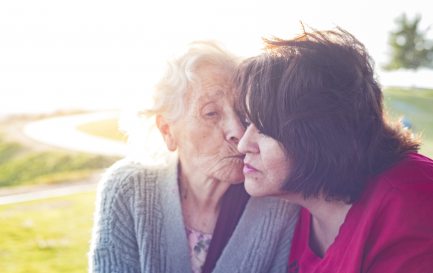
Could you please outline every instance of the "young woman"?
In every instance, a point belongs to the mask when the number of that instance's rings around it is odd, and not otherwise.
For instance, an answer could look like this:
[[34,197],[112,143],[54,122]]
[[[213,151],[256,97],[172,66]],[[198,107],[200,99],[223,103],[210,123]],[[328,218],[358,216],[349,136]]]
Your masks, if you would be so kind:
[[288,273],[316,273],[320,272],[339,273],[359,272],[378,273],[433,272],[433,161],[417,152],[419,143],[413,139],[411,133],[397,124],[393,126],[385,117],[383,107],[383,94],[374,76],[372,61],[365,48],[355,37],[341,29],[331,31],[306,33],[292,40],[275,39],[266,41],[266,51],[262,54],[244,61],[239,70],[238,82],[242,92],[242,100],[251,123],[238,144],[239,151],[245,154],[244,164],[245,186],[248,193],[254,196],[278,196],[302,206],[291,249]]

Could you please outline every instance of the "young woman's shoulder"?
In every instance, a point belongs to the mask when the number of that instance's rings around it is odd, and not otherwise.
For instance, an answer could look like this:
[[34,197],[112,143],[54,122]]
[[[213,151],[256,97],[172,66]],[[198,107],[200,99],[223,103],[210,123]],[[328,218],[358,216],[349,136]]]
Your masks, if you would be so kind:
[[395,190],[400,190],[405,192],[418,191],[425,192],[426,191],[433,195],[433,160],[427,157],[417,153],[410,153],[404,158],[387,171],[380,175],[379,178],[385,187],[389,187]]
[[433,208],[433,160],[416,153],[411,153],[383,176],[368,198],[369,202],[362,204],[364,215],[374,215],[371,219],[373,223],[370,227],[368,241],[369,251],[365,261],[372,261],[372,272],[428,272],[433,265],[432,255],[433,251],[433,219],[431,215]]

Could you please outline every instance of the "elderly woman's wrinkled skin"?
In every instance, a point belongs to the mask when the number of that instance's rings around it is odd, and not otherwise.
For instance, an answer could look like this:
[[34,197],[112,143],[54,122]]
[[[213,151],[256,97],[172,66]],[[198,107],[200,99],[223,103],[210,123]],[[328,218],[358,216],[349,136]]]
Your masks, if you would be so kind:
[[[242,170],[243,166],[243,155],[237,151],[237,145],[244,131],[235,107],[236,98],[231,82],[231,76],[217,68],[206,65],[202,65],[197,73],[200,82],[190,89],[186,102],[187,108],[184,115],[180,119],[173,122],[168,122],[161,116],[157,116],[157,122],[169,150],[173,151],[177,150],[180,161],[180,187],[183,200],[190,198],[213,200],[218,200],[231,184],[242,182],[244,178]],[[186,221],[193,226],[198,226],[203,230],[211,232],[216,219],[214,212],[202,214],[199,220],[189,215],[200,215],[189,213],[194,207],[195,211],[200,200],[182,202]],[[194,181],[200,181],[199,185]],[[194,187],[190,186],[194,182]]]
[[185,164],[182,164],[182,173],[189,173],[193,176],[202,176],[206,179],[213,179],[224,182],[229,182],[234,181],[243,182],[242,165],[242,156],[237,150],[236,146],[244,131],[234,108],[235,98],[232,88],[228,83],[230,79],[225,73],[208,67],[204,67],[198,74],[201,80],[201,92],[193,92],[188,99],[189,109],[187,109],[186,115],[177,122],[173,129],[175,140],[177,145],[180,158],[185,158]]

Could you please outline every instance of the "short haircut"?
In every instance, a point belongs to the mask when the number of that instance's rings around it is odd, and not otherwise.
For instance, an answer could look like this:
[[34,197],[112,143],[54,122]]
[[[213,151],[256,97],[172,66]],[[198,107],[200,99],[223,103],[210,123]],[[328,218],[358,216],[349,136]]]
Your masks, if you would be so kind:
[[391,124],[384,116],[382,90],[374,76],[373,63],[363,44],[345,30],[339,28],[329,31],[304,31],[303,35],[291,40],[285,40],[277,38],[265,39],[265,53],[245,60],[238,69],[237,81],[241,92],[241,102],[250,121],[263,133],[277,140],[284,148],[291,162],[290,174],[284,186],[284,190],[303,194],[304,198],[322,196],[329,200],[340,200],[351,204],[358,198],[369,178],[381,172],[402,158],[409,151],[418,151],[419,143],[413,139],[412,134],[397,124]]
[[235,73],[239,60],[215,41],[196,41],[189,44],[183,52],[169,61],[166,69],[160,81],[156,84],[154,92],[154,106],[146,113],[151,114],[162,114],[169,120],[174,121],[183,115],[186,107],[186,97],[189,90],[201,89],[195,88],[199,84],[199,80],[197,74],[198,69],[203,65],[209,65],[222,70],[226,72],[230,75]]

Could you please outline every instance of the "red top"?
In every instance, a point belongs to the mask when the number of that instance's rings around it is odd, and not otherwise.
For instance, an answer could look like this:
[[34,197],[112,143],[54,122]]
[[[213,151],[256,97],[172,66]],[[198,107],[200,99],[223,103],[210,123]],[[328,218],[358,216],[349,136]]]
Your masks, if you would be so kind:
[[433,273],[433,161],[419,154],[411,153],[407,158],[385,172],[370,181],[359,200],[352,205],[334,241],[327,250],[324,257],[320,257],[313,252],[309,246],[310,223],[311,215],[308,210],[302,209],[294,235],[289,262],[289,273],[406,273]]

